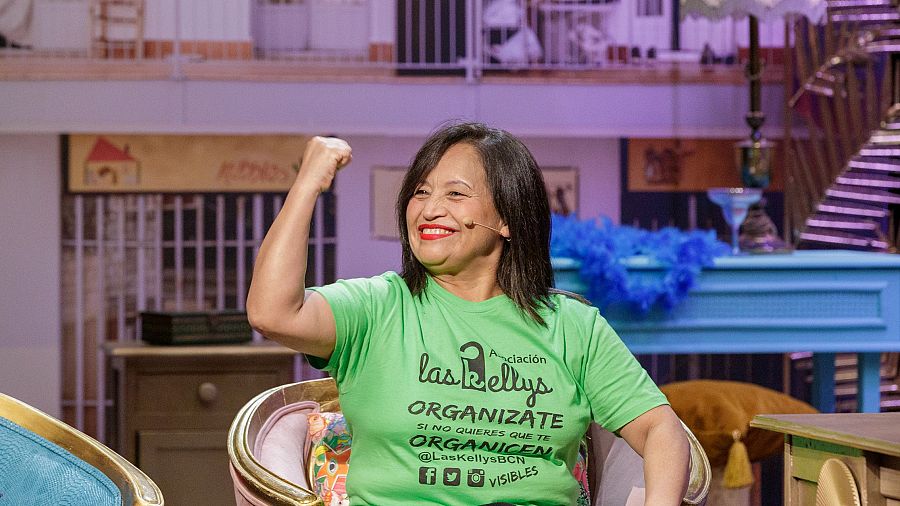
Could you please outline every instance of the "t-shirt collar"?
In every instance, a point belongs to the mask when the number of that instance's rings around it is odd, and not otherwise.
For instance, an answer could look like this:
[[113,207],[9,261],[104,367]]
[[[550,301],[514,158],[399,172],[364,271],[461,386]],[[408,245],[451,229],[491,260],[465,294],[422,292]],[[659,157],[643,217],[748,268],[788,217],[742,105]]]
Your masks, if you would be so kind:
[[432,296],[438,299],[457,310],[473,313],[480,313],[492,311],[511,306],[515,308],[515,304],[506,294],[500,294],[480,302],[475,302],[464,299],[452,293],[439,284],[432,276],[427,275],[425,291],[427,295]]

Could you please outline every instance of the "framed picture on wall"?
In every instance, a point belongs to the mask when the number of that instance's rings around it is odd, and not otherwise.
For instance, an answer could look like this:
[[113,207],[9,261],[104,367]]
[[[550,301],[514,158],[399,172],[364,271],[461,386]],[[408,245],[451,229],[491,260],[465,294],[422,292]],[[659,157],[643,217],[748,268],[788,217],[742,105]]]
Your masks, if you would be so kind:
[[407,167],[393,166],[373,167],[370,178],[371,222],[370,228],[373,239],[398,240],[399,238],[394,207],[396,198]]
[[[628,140],[625,149],[627,177],[627,190],[634,192],[704,192],[711,187],[741,187],[740,171],[736,169],[734,144],[743,139],[657,138],[637,138]],[[775,169],[769,191],[780,191],[782,187],[783,171]],[[773,160],[781,160],[780,148],[776,147]]]
[[576,213],[578,209],[578,171],[576,167],[543,167],[542,172],[550,204],[551,212],[563,215]]
[[295,178],[308,137],[292,135],[162,135],[98,134],[69,134],[62,137],[63,165],[66,189],[70,193],[179,193],[202,192],[240,193],[249,192],[288,192]]

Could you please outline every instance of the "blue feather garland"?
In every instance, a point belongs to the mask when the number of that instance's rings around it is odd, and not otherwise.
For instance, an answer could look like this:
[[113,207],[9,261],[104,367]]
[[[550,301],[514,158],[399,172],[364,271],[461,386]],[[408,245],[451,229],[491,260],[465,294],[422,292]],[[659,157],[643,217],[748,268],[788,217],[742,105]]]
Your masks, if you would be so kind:
[[[657,304],[669,311],[685,298],[703,267],[712,266],[714,257],[726,255],[731,251],[728,245],[717,240],[714,230],[685,232],[671,226],[654,232],[629,226],[615,225],[607,216],[597,220],[579,220],[574,216],[564,216],[553,214],[552,219],[551,256],[572,258],[580,263],[580,276],[588,287],[586,296],[602,309],[614,303],[624,303],[639,315],[645,314]],[[662,276],[648,276],[628,270],[626,260],[644,256],[662,269]]]

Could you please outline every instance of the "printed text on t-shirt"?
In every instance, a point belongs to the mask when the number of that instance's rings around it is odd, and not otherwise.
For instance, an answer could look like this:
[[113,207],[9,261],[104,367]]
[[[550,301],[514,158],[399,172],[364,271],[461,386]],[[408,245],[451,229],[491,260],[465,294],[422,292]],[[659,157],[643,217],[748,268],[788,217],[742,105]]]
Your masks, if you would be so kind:
[[[459,385],[461,389],[497,392],[510,392],[519,391],[530,392],[525,401],[528,407],[535,407],[537,396],[553,392],[553,388],[544,383],[543,377],[532,378],[524,377],[514,368],[507,363],[502,363],[498,374],[488,375],[486,365],[484,349],[480,344],[474,341],[463,344],[460,348],[461,369],[455,373],[451,368],[429,367],[430,358],[427,352],[421,354],[418,380],[423,383],[429,383],[450,386]],[[474,350],[473,357],[470,350]]]

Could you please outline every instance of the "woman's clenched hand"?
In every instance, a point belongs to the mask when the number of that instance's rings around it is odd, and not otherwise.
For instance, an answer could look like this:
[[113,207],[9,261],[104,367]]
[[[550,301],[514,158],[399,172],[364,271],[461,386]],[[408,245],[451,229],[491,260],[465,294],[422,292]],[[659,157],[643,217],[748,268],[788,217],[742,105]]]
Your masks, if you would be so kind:
[[349,144],[342,139],[334,137],[323,137],[317,136],[312,138],[307,142],[297,178],[297,183],[307,188],[314,189],[320,193],[328,190],[337,171],[352,161],[352,150]]

